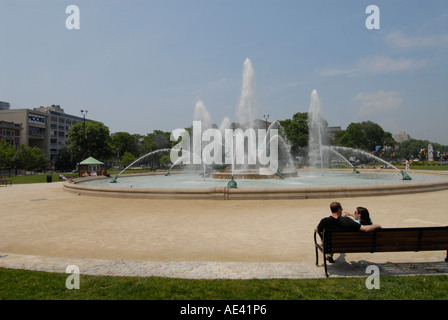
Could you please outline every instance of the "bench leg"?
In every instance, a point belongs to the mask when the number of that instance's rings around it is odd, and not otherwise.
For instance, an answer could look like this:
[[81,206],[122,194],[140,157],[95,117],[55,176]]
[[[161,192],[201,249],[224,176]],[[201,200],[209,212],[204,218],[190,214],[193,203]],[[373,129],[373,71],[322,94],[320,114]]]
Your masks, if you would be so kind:
[[323,252],[323,256],[324,264],[325,274],[328,279],[329,276],[327,270],[327,265],[326,252],[324,247]]

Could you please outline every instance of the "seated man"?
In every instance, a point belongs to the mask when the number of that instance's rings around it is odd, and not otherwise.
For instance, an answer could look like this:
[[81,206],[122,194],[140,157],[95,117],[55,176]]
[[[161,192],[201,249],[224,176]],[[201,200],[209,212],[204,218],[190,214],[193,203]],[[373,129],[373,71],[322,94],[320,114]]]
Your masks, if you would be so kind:
[[[334,229],[350,231],[358,231],[369,232],[379,228],[381,228],[381,226],[377,224],[367,225],[362,225],[353,221],[351,218],[345,217],[341,217],[343,210],[341,204],[338,202],[332,202],[330,205],[331,215],[321,220],[316,229],[322,239],[322,233],[324,229]],[[330,256],[326,257],[331,264],[333,261],[332,255],[328,255]]]

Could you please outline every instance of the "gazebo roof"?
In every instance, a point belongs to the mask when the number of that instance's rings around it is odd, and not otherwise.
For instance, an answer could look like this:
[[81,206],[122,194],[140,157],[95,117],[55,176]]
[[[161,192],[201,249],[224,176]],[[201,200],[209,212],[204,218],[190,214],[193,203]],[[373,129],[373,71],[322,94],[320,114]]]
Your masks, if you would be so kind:
[[104,164],[104,163],[99,161],[92,157],[90,157],[86,159],[81,162],[80,161],[80,165],[84,165],[99,164]]

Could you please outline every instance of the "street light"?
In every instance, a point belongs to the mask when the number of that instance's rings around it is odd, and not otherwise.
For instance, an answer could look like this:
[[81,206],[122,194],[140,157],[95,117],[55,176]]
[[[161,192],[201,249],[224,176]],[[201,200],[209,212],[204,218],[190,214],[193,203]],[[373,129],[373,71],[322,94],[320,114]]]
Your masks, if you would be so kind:
[[[87,143],[86,138],[86,116],[88,112],[88,110],[81,110],[81,113],[83,117],[84,140],[84,152],[82,153],[85,153],[87,149],[86,147]],[[84,154],[83,156],[85,156]]]
[[269,119],[269,115],[263,115],[264,118],[266,122],[266,129],[268,129],[268,121],[267,120]]

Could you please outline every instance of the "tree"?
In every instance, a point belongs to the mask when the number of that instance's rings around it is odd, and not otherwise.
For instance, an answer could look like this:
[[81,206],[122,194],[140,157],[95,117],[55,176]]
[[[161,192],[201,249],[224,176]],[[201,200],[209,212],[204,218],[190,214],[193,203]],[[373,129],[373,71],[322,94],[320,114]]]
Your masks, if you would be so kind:
[[47,169],[49,164],[48,159],[40,148],[36,147],[37,146],[31,147],[25,147],[22,143],[19,147],[19,151],[17,155],[17,167],[25,170],[42,171]]
[[348,147],[353,148],[357,148],[365,150],[369,150],[367,146],[367,139],[366,134],[363,130],[361,125],[358,123],[351,123],[346,130],[343,130],[336,133],[335,138],[333,142],[336,145]]
[[72,144],[68,145],[73,158],[79,162],[90,156],[99,159],[108,159],[113,153],[113,149],[111,144],[111,140],[108,127],[107,127],[101,123],[93,121],[86,121],[84,131],[84,123],[79,123],[74,125],[69,133],[68,141]]
[[437,143],[432,143],[427,140],[423,140],[411,139],[401,143],[396,151],[398,158],[403,159],[422,158],[422,160],[426,160],[426,155],[424,155],[422,150],[425,149],[426,153],[428,150],[428,145],[431,143],[434,149],[434,160],[438,161],[443,159],[441,155],[446,154],[448,150],[448,146],[444,146]]
[[299,113],[294,114],[292,119],[287,119],[279,122],[284,129],[287,137],[291,145],[291,152],[293,156],[297,156],[302,155],[303,151],[308,145],[309,136],[308,121],[308,113]]
[[376,146],[394,146],[395,142],[390,132],[384,131],[382,127],[371,121],[365,121],[360,123],[350,123],[346,130],[339,131],[335,136],[335,138],[333,142],[335,145],[361,149],[367,151],[371,151],[375,150]]
[[171,160],[170,155],[162,154],[159,160],[159,161],[162,166],[167,166],[171,164]]
[[2,138],[0,141],[0,169],[8,169],[10,175],[10,170],[15,167],[16,153],[17,147],[11,144]]
[[129,152],[125,152],[121,158],[121,165],[125,168],[135,161],[136,159],[136,158],[133,154]]
[[[153,133],[148,134],[147,136],[143,138],[143,149],[142,147],[143,154],[147,154],[151,152],[155,153],[150,155],[144,160],[151,163],[151,167],[160,167],[161,163],[160,160],[164,153],[162,150],[166,149],[170,149],[174,146],[176,142],[170,141],[171,132],[166,132],[159,130],[154,130]],[[160,151],[162,152],[155,152]]]
[[69,147],[68,148],[67,146],[60,149],[55,163],[56,167],[60,170],[71,170],[75,168],[76,166],[76,161],[74,161],[71,153]]
[[126,132],[118,132],[111,135],[111,144],[114,150],[114,153],[117,154],[117,158],[119,158],[127,152],[137,156],[139,151],[138,148],[138,135],[132,135]]

